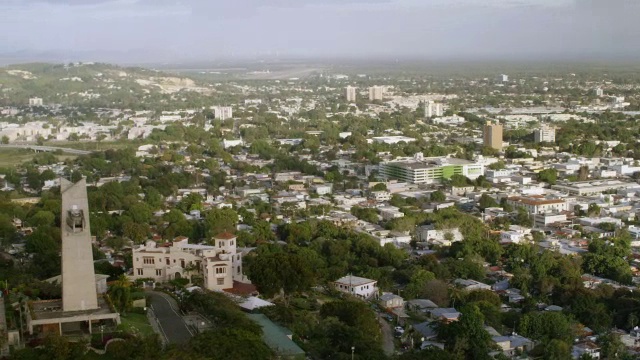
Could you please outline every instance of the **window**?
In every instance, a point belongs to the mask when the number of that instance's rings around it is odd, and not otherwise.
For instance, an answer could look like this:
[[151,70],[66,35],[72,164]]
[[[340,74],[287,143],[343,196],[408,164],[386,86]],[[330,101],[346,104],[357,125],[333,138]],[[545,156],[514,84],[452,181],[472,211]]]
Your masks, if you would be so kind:
[[224,278],[218,278],[217,281],[217,285],[224,285]]
[[237,273],[240,274],[241,272],[241,268],[239,265],[237,268]]
[[180,264],[182,265],[180,265],[183,269],[185,266],[185,261],[184,259],[180,259]]
[[234,244],[234,243],[232,240],[230,243],[230,246],[233,246]]
[[223,243],[224,242],[220,241],[219,240],[218,247],[223,247]]
[[224,267],[216,267],[215,270],[216,274],[225,274],[226,272],[226,268]]
[[143,270],[142,268],[138,268],[137,271],[137,275],[142,276],[143,274]]
[[151,257],[143,257],[143,263],[146,264],[155,264],[155,258]]
[[161,276],[162,274],[162,270],[160,269],[156,269],[156,276]]
[[170,265],[170,258],[166,258],[166,265]]

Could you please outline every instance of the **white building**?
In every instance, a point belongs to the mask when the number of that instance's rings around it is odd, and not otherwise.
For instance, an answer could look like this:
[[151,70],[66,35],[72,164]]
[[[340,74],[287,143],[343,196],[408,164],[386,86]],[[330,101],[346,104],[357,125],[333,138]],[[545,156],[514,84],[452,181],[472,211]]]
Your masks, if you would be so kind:
[[214,112],[214,116],[216,119],[223,120],[231,119],[233,117],[232,112],[232,107],[224,106],[216,106],[213,108]]
[[343,293],[349,294],[365,299],[369,299],[377,295],[378,291],[376,284],[377,284],[377,281],[360,277],[358,277],[351,275],[343,277],[334,282],[335,289]]
[[[450,125],[448,126],[455,125],[461,125],[465,123],[466,122],[465,118],[460,116],[454,115],[445,117],[442,116],[431,119],[431,123],[435,124]],[[427,114],[426,108],[425,110],[425,114]]]
[[349,102],[356,102],[357,91],[357,87],[347,86],[345,90],[346,94],[346,101]]
[[508,82],[509,80],[509,76],[505,74],[501,74],[498,78],[498,81],[501,82]]
[[238,146],[244,146],[244,142],[243,139],[231,140],[223,139],[223,148],[226,149]]
[[43,106],[43,102],[42,98],[35,97],[28,99],[29,106]]
[[189,244],[186,237],[177,238],[169,247],[159,246],[153,241],[149,241],[145,244],[133,249],[133,272],[132,279],[143,279],[150,278],[157,282],[166,282],[174,279],[185,278],[190,279],[194,276],[201,276],[204,281],[204,287],[209,290],[221,290],[233,288],[234,281],[247,283],[248,281],[242,274],[242,254],[237,252],[237,243],[235,235],[224,233],[213,238],[213,245],[205,245]]
[[462,175],[474,180],[485,173],[484,165],[480,163],[475,163],[468,160],[444,157],[424,158],[420,152],[413,157],[396,159],[398,160],[387,162],[379,164],[379,173],[382,178],[387,179],[394,179],[405,182],[415,184],[425,183],[428,184],[441,182],[443,179],[447,179],[456,174]]
[[369,99],[370,101],[379,100],[383,100],[384,94],[384,87],[380,86],[373,86],[369,88]]
[[507,198],[507,203],[514,208],[524,208],[527,212],[531,214],[552,213],[556,213],[568,210],[568,203],[562,199],[549,199],[539,196],[531,195],[533,196],[523,196]]
[[545,142],[554,143],[556,138],[556,132],[554,127],[546,126],[548,125],[544,125],[534,131],[534,139],[536,143]]
[[401,142],[409,143],[412,142],[416,141],[416,139],[410,137],[402,136],[383,136],[379,137],[374,137],[369,141],[372,142],[382,143],[389,144],[397,144]]
[[433,101],[427,101],[424,106],[425,108],[425,117],[431,118],[432,117],[439,117],[443,116],[444,113],[443,108],[443,104],[441,103],[437,103]]
[[595,94],[597,97],[601,97],[604,96],[604,90],[601,88],[598,88],[594,89]]

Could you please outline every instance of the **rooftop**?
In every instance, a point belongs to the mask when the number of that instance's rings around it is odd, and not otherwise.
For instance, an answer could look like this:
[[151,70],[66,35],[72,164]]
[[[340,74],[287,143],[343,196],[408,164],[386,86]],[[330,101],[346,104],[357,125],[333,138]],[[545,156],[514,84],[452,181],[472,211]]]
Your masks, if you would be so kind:
[[365,278],[349,275],[346,276],[341,278],[335,281],[335,283],[338,283],[353,286],[357,286],[374,283],[377,281]]

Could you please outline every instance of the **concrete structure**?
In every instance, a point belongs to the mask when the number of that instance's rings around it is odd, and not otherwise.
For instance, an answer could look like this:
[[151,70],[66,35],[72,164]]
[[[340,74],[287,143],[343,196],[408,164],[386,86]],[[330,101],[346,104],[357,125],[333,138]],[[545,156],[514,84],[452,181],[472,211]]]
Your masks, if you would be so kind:
[[601,97],[604,96],[604,90],[601,88],[598,88],[594,89],[595,94],[597,97]]
[[86,181],[83,177],[78,183],[74,184],[65,179],[61,179],[62,206],[61,219],[62,254],[62,291],[63,311],[77,311],[94,309],[98,308],[92,247],[90,230],[88,201],[86,187]]
[[346,101],[349,102],[356,102],[357,91],[357,87],[347,86],[345,90]]
[[379,100],[383,100],[384,94],[384,87],[380,86],[373,86],[369,88],[369,99],[370,101]]
[[74,184],[65,179],[61,179],[62,208],[61,213],[62,271],[61,278],[62,284],[62,299],[54,300],[36,301],[21,305],[24,309],[27,322],[27,329],[31,335],[36,331],[43,333],[56,333],[62,335],[65,331],[82,332],[86,329],[91,334],[94,322],[109,320],[119,324],[121,318],[97,292],[105,290],[101,283],[106,279],[102,277],[96,277],[94,270],[89,218],[88,201],[85,178]]
[[377,295],[378,290],[376,285],[377,281],[351,275],[343,277],[334,282],[335,289],[339,291],[344,293],[353,295],[364,299],[368,299],[373,297]]
[[385,309],[402,308],[404,305],[404,299],[400,296],[396,295],[392,293],[384,293],[379,297],[380,306]]
[[29,106],[43,106],[43,102],[42,98],[35,97],[28,99]]
[[216,106],[213,108],[214,112],[214,116],[216,119],[223,120],[231,119],[232,117],[232,107]]
[[249,283],[248,279],[242,273],[242,254],[237,251],[237,237],[228,233],[224,233],[212,238],[213,245],[207,245],[189,244],[186,237],[177,238],[168,246],[158,246],[154,241],[149,241],[145,244],[133,249],[133,279],[151,278],[158,282],[166,282],[174,279],[183,278],[203,277],[205,288],[209,290],[223,290],[233,288],[234,282]]
[[434,117],[439,117],[443,116],[444,112],[443,110],[443,106],[441,103],[437,103],[433,101],[428,101],[424,104],[425,112],[425,117],[429,118]]
[[414,141],[415,143],[416,139],[410,137],[402,136],[382,136],[380,137],[372,137],[371,142],[383,143],[388,144],[397,144],[401,142],[409,143]]
[[502,74],[498,77],[498,81],[501,82],[508,82],[509,80],[509,79],[508,75],[504,74]]
[[483,146],[498,150],[502,150],[503,142],[503,126],[498,122],[494,122],[488,121],[484,127],[483,136]]
[[516,209],[519,208],[524,208],[527,212],[531,214],[552,213],[556,213],[568,210],[568,203],[562,199],[548,199],[542,196],[530,195],[532,196],[527,196],[511,197],[507,198],[507,203]]
[[552,186],[552,189],[562,191],[567,193],[570,195],[578,195],[582,196],[589,195],[596,195],[608,191],[628,189],[638,189],[640,192],[640,185],[634,182],[625,182],[617,180],[600,180],[596,181],[590,181],[574,182],[562,184],[557,184]]
[[425,183],[428,184],[441,182],[443,179],[447,179],[456,174],[462,175],[471,179],[475,179],[484,174],[484,165],[466,160],[446,157],[424,158],[420,152],[413,157],[398,159],[394,161],[379,164],[379,173],[382,178],[387,179],[394,179],[405,182],[415,184]]
[[555,143],[556,136],[556,132],[554,127],[551,127],[547,125],[542,125],[540,128],[535,130],[534,133],[534,139],[536,143],[545,142],[551,143]]

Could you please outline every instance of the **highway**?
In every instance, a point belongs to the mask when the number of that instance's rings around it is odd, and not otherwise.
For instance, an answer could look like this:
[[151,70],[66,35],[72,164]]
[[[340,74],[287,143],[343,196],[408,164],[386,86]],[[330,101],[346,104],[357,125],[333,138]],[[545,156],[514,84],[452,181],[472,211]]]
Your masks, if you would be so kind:
[[69,148],[49,146],[35,145],[5,144],[0,144],[0,150],[4,148],[5,149],[25,149],[37,151],[42,152],[50,152],[61,151],[64,153],[75,155],[87,155],[92,153],[91,151],[81,150]]

